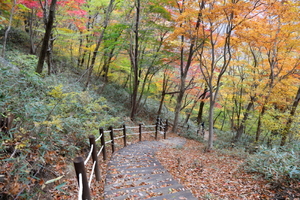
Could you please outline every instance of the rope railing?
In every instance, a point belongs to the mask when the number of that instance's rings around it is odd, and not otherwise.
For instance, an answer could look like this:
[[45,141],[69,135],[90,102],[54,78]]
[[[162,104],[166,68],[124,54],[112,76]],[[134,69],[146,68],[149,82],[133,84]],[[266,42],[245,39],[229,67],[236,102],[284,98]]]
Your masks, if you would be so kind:
[[159,133],[163,135],[165,133],[163,131],[159,131]]
[[144,128],[153,128],[157,125],[143,125]]
[[92,178],[93,178],[92,174],[94,174],[94,172],[96,165],[96,161],[94,161],[93,165],[92,170],[89,181],[89,187],[91,187]]
[[108,140],[110,141],[105,142],[105,144],[113,142],[111,141],[113,140]]
[[141,133],[130,133],[132,134],[127,134],[127,136],[135,135],[139,135]]
[[79,189],[78,196],[78,200],[82,200],[83,186],[82,179],[82,175],[80,172],[79,177]]
[[104,146],[101,146],[101,147],[98,153],[97,154],[98,157],[102,151],[102,150]]
[[123,136],[119,136],[114,138],[115,140],[118,139],[125,137]]
[[102,136],[102,134],[100,134],[100,136],[95,140],[96,142],[100,140]]
[[147,132],[143,132],[144,134],[155,133],[155,131],[149,131]]
[[115,131],[122,131],[123,129],[124,128],[121,128],[117,129],[112,129]]
[[93,149],[93,147],[95,146],[91,145],[90,151],[84,163],[84,165],[86,165],[88,161],[91,157]]
[[135,129],[139,128],[139,126],[136,126],[132,127],[125,127],[128,129]]
[[[158,140],[158,133],[163,134],[163,138],[166,139],[166,134],[168,130],[168,119],[163,124],[161,119],[158,116],[155,125],[147,125],[139,124],[139,126],[135,126],[129,127],[125,125],[121,128],[113,128],[111,125],[105,132],[102,126],[99,130],[99,136],[96,140],[94,135],[89,136],[90,145],[90,149],[86,159],[85,160],[81,157],[77,157],[73,160],[78,183],[79,186],[78,191],[78,200],[91,200],[90,190],[94,174],[96,178],[96,181],[100,181],[101,177],[100,176],[100,172],[98,160],[98,155],[99,157],[102,151],[103,160],[107,160],[106,149],[106,144],[110,144],[112,149],[112,153],[116,152],[115,151],[115,140],[123,138],[125,148],[127,145],[127,136],[135,135],[139,135],[139,141],[142,141],[142,134],[155,133],[155,139]],[[92,157],[93,163],[90,174],[88,179],[85,166]],[[127,129],[138,129],[140,132],[132,133],[127,133]],[[97,153],[97,147],[96,142],[100,140],[101,144],[100,149]],[[114,131],[123,131],[123,135],[114,135]],[[105,137],[105,133],[109,133],[110,139],[106,141]],[[155,128],[154,131],[149,130],[149,128]],[[143,131],[143,128],[148,130]]]

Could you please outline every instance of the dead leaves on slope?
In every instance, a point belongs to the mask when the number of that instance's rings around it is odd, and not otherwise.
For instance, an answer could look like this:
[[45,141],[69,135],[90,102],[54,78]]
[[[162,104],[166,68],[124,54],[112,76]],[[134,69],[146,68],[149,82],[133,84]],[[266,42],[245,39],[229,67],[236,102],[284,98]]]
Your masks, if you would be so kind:
[[165,168],[182,184],[189,188],[197,198],[202,199],[269,199],[274,193],[266,181],[258,177],[254,178],[253,175],[245,173],[240,167],[244,161],[240,158],[235,158],[231,156],[222,154],[217,151],[215,151],[208,153],[203,153],[204,145],[193,140],[187,140],[187,143],[181,148],[169,148],[163,149],[157,153],[157,157]]

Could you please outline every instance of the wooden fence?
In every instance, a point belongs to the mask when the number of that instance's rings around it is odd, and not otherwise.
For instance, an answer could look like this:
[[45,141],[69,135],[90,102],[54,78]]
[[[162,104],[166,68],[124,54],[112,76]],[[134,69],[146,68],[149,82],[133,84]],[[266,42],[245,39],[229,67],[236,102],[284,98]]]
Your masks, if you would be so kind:
[[[106,145],[110,144],[112,149],[112,153],[116,152],[115,151],[115,140],[118,139],[123,138],[124,148],[127,144],[127,136],[138,135],[139,137],[139,141],[142,141],[142,134],[149,134],[153,133],[156,140],[158,139],[158,133],[163,134],[163,138],[166,139],[166,134],[168,130],[168,120],[166,120],[164,124],[161,118],[157,117],[155,125],[147,125],[139,124],[139,126],[130,127],[125,125],[121,128],[114,129],[111,125],[106,132],[103,128],[99,128],[99,132],[100,136],[96,139],[94,135],[89,135],[90,149],[89,153],[85,161],[83,157],[77,157],[73,160],[79,187],[78,196],[78,200],[90,200],[91,198],[90,190],[93,177],[94,173],[96,181],[100,181],[101,178],[100,173],[98,156],[102,153],[103,157],[103,160],[107,160]],[[93,164],[89,179],[88,179],[85,167],[90,159],[92,157]],[[105,134],[109,134],[111,140],[105,141]],[[128,133],[128,129],[139,130],[135,133]],[[100,150],[98,151],[97,143],[99,140],[101,143]],[[115,132],[122,132],[122,135],[116,137]],[[150,130],[143,131],[144,128],[149,129],[155,129],[148,131]]]

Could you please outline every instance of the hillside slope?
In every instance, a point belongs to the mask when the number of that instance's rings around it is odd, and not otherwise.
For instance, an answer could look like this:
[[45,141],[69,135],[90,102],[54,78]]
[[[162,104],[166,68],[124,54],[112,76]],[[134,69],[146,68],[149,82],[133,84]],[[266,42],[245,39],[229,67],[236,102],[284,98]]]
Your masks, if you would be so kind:
[[[107,128],[108,125],[120,126],[125,123],[130,125],[134,123],[127,117],[126,100],[129,96],[124,90],[115,88],[111,85],[107,85],[107,90],[103,91],[103,95],[99,94],[99,86],[102,82],[95,82],[88,90],[84,91],[80,80],[81,76],[71,68],[66,68],[57,74],[49,76],[39,75],[34,72],[37,61],[36,56],[24,54],[19,51],[7,51],[6,59],[0,58],[0,106],[1,120],[12,119],[12,126],[7,129],[3,128],[0,136],[2,142],[0,150],[1,158],[0,175],[0,187],[2,199],[13,199],[18,198],[29,199],[47,194],[51,190],[60,190],[69,178],[74,178],[72,160],[78,154],[83,155],[88,147],[88,134],[98,135],[98,128],[102,126]],[[46,181],[63,176],[58,182],[47,184]]]

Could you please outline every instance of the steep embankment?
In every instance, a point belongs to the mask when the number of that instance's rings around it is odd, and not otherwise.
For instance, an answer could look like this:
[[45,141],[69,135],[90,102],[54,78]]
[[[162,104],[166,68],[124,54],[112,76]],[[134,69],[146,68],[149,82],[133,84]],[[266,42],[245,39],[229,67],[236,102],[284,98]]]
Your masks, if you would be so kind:
[[[76,181],[73,181],[74,176],[72,159],[77,155],[84,155],[88,145],[88,135],[92,134],[97,135],[99,126],[113,125],[117,127],[125,123],[129,124],[133,123],[126,116],[126,107],[114,105],[113,100],[109,101],[103,96],[97,93],[97,85],[102,83],[94,82],[88,90],[83,91],[81,80],[81,73],[74,73],[73,68],[64,67],[58,74],[48,76],[44,74],[40,75],[35,73],[37,57],[16,51],[7,51],[6,60],[0,57],[0,106],[1,120],[6,120],[9,116],[13,116],[11,130],[3,130],[0,135],[1,141],[0,152],[1,156],[0,175],[0,197],[6,199],[14,199],[18,198],[31,199],[36,198],[51,199],[59,196],[64,199],[72,198],[73,194],[68,189],[76,187]],[[109,85],[110,92],[118,94],[118,99],[122,100],[124,92]]]

